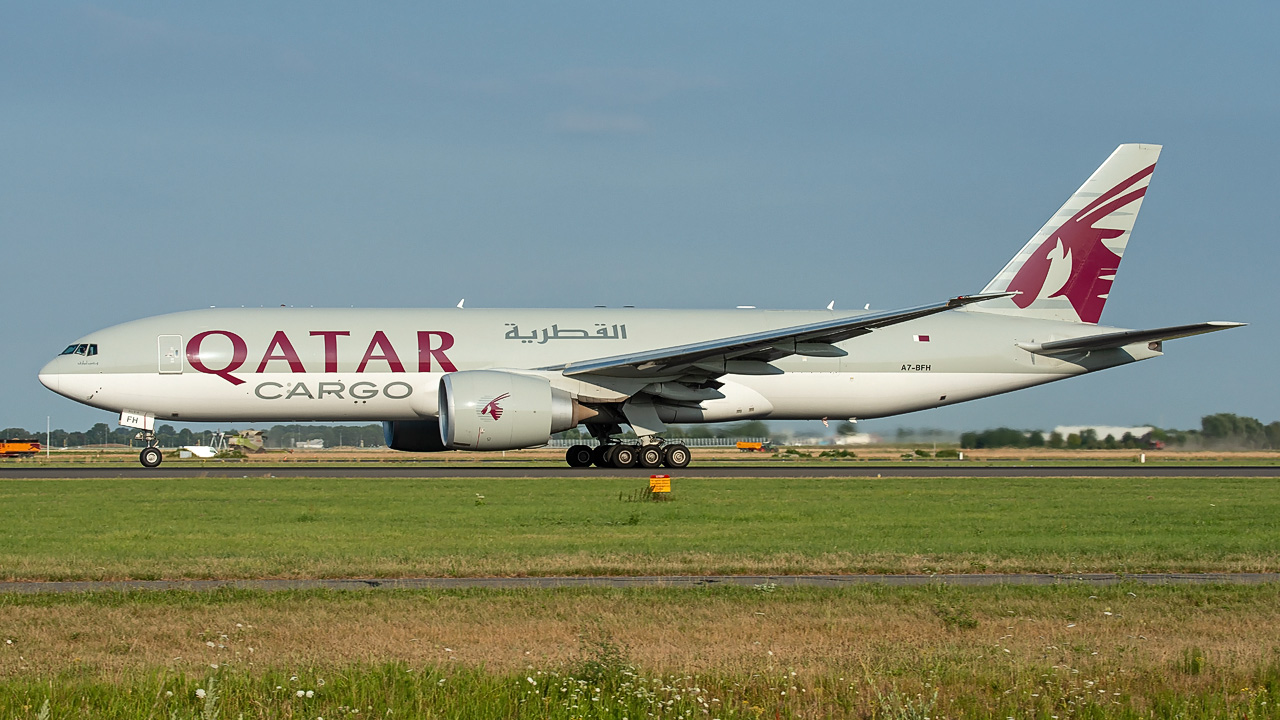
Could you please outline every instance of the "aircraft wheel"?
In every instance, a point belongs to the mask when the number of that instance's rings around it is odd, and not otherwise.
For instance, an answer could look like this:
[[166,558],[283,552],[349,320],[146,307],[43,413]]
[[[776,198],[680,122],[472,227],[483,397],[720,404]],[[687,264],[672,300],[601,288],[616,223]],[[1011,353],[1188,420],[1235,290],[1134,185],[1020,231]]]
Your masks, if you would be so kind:
[[611,466],[611,462],[608,455],[612,448],[617,446],[609,445],[600,445],[592,449],[591,453],[592,463],[597,467],[603,468]]
[[647,445],[641,447],[638,453],[638,463],[640,467],[647,468],[654,468],[659,467],[662,463],[664,458],[664,454],[661,448],[657,445]]
[[589,467],[593,462],[593,455],[592,448],[585,445],[574,445],[569,448],[566,453],[566,461],[570,467],[579,468]]
[[147,447],[142,450],[139,457],[141,463],[144,467],[151,468],[159,467],[163,459],[162,451],[155,447]]
[[637,450],[634,446],[624,445],[619,445],[610,453],[609,458],[613,467],[621,469],[634,467],[638,459],[638,454]]
[[683,468],[689,465],[691,458],[691,454],[688,448],[681,444],[673,444],[665,446],[664,451],[663,463],[666,467],[673,468]]

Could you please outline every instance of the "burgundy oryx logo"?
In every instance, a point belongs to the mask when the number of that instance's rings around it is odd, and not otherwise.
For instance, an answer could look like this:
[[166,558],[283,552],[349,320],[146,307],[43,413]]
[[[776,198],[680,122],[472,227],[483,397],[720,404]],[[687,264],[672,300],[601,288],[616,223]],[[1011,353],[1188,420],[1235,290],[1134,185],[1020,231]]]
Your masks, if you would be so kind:
[[1097,227],[1097,223],[1144,197],[1147,186],[1137,186],[1154,172],[1153,164],[1122,181],[1092,201],[1051,234],[1026,260],[1009,284],[1007,290],[1020,293],[1012,299],[1019,308],[1026,308],[1040,298],[1066,297],[1083,323],[1097,323],[1108,296],[1121,258],[1103,243],[1123,235],[1125,230]]
[[503,413],[503,408],[497,403],[509,397],[510,393],[506,393],[494,398],[483,407],[480,412],[481,415],[489,415],[496,421],[500,419]]

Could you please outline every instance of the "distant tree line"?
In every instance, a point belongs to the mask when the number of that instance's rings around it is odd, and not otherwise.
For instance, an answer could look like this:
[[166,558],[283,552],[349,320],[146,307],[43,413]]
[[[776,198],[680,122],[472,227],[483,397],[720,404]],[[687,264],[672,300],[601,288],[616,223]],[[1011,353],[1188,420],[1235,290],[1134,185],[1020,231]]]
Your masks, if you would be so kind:
[[[1091,429],[1064,437],[1055,431],[1047,435],[1039,430],[1022,430],[1004,427],[961,433],[960,444],[965,449],[999,448],[1140,449],[1155,447],[1157,443],[1184,449],[1280,449],[1280,421],[1264,424],[1255,418],[1228,413],[1203,416],[1200,429],[1182,430],[1157,428],[1139,437],[1126,433],[1120,438],[1109,436],[1101,438]],[[266,430],[265,446],[272,449],[291,448],[298,441],[323,440],[326,447],[346,446],[381,447],[384,441],[382,425],[275,425]],[[137,429],[121,427],[111,428],[105,423],[96,423],[87,431],[51,430],[48,443],[53,447],[88,447],[106,445],[141,445],[134,440]],[[763,420],[726,424],[670,425],[664,436],[668,438],[746,438],[771,437],[771,429]],[[177,429],[167,423],[157,426],[157,442],[162,447],[211,444],[215,430]],[[46,433],[16,427],[0,429],[0,439],[36,439],[44,443]],[[590,438],[581,427],[556,435],[562,438]],[[855,427],[845,422],[837,427],[838,433],[847,434]],[[923,431],[940,435],[944,431]]]
[[[293,448],[295,441],[323,440],[326,447],[349,446],[380,447],[385,442],[381,423],[360,426],[288,425],[276,425],[266,430],[265,448]],[[141,442],[134,439],[139,430],[125,427],[110,428],[106,423],[98,423],[86,432],[55,429],[49,433],[48,443],[52,447],[89,447],[106,445],[141,446]],[[216,430],[192,430],[186,427],[179,430],[167,423],[156,426],[156,442],[161,447],[174,447],[212,444]],[[15,427],[0,429],[0,439],[34,439],[43,443],[47,440],[45,431],[32,431]]]
[[[325,447],[351,446],[360,447],[381,447],[384,443],[383,426],[379,423],[364,425],[276,425],[264,429],[265,438],[264,446],[269,449],[293,448],[298,441],[323,440]],[[49,443],[50,447],[89,447],[106,445],[141,446],[140,441],[135,441],[136,429],[123,427],[111,428],[105,423],[98,423],[86,432],[57,429],[50,432]],[[681,426],[671,425],[663,436],[671,439],[690,438],[764,438],[771,437],[769,425],[762,421],[745,421],[740,423]],[[168,423],[156,426],[157,443],[161,448],[212,444],[216,430],[177,429]],[[45,431],[32,431],[15,427],[0,429],[0,439],[35,439],[45,443]],[[590,438],[589,434],[580,427],[555,435],[564,438]]]
[[1258,419],[1227,413],[1202,416],[1200,430],[1181,430],[1154,428],[1139,437],[1127,432],[1120,438],[1109,435],[1100,439],[1094,429],[1088,429],[1062,437],[1061,433],[1053,432],[1046,436],[1040,430],[1021,430],[1004,427],[975,432],[963,432],[960,439],[961,447],[966,449],[1043,447],[1073,449],[1147,449],[1161,445],[1186,449],[1280,449],[1280,420],[1264,426]]
[[[61,429],[54,429],[48,434],[49,445],[53,447],[78,447],[98,445],[128,445],[137,433],[136,429],[119,427],[112,429],[105,423],[97,423],[87,431],[68,431]],[[46,436],[45,430],[33,431],[15,427],[0,429],[0,439],[33,439],[45,444]]]

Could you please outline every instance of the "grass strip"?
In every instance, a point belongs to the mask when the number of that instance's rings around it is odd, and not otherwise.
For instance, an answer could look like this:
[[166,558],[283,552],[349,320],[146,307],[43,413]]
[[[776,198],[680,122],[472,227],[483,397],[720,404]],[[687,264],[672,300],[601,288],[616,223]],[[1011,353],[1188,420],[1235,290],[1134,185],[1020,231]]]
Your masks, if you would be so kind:
[[163,478],[0,481],[0,503],[7,511],[0,529],[0,579],[59,580],[568,575],[1003,572],[1269,572],[1280,568],[1280,498],[1271,479],[939,478],[675,479],[673,502],[634,502],[638,481],[615,478],[539,479],[451,479]]
[[1157,587],[785,588],[763,586],[696,590],[402,591],[387,593],[336,592],[100,593],[64,596],[6,596],[0,599],[4,644],[0,646],[0,716],[22,718],[49,717],[537,717],[923,717],[942,718],[1031,717],[1276,717],[1280,681],[1280,588],[1232,586]]

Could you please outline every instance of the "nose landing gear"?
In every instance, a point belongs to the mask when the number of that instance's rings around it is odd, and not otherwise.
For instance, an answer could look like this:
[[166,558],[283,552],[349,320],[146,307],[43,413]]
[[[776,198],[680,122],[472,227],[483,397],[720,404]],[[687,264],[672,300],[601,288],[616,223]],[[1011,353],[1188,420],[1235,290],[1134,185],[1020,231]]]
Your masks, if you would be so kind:
[[163,455],[159,448],[152,446],[148,446],[141,451],[139,458],[142,465],[148,468],[154,468],[159,466],[163,459]]
[[145,446],[139,455],[139,459],[142,466],[148,468],[154,468],[159,466],[163,460],[163,456],[162,452],[156,445],[156,435],[154,431],[144,429],[135,435],[135,439],[139,439],[144,442]]

